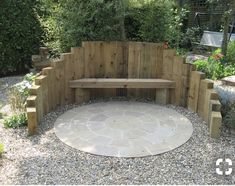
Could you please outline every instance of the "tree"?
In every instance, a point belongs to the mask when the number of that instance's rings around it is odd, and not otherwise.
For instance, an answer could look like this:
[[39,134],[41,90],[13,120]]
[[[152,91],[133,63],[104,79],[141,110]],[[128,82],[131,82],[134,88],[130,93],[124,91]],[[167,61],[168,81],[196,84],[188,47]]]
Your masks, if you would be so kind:
[[232,15],[234,11],[235,4],[234,0],[208,0],[209,4],[214,5],[221,8],[223,12],[224,12],[222,17],[223,29],[223,38],[221,47],[222,49],[222,54],[226,56],[228,43],[228,39],[229,25],[231,21]]

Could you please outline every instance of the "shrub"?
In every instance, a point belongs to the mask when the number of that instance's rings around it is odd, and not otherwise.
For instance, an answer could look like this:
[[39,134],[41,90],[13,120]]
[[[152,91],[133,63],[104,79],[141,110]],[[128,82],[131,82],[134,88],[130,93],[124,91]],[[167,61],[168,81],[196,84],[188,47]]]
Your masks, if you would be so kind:
[[[185,38],[186,35],[185,34],[186,31],[184,23],[186,19],[188,16],[189,11],[188,11],[187,7],[180,8],[176,7],[173,7],[175,6],[174,4],[172,9],[171,8],[171,13],[169,18],[170,22],[169,28],[168,29],[169,31],[165,33],[168,33],[167,38],[171,47],[177,49],[181,47],[182,48],[184,47],[183,38]],[[186,47],[188,51],[190,49]]]
[[231,65],[234,65],[235,67],[235,41],[230,41],[232,42],[229,42],[227,50],[226,58],[226,62]]
[[[69,51],[71,46],[81,46],[81,41],[92,40],[123,40],[122,34],[123,26],[125,31],[126,40],[133,40],[155,42],[161,42],[168,41],[171,47],[178,47],[183,36],[182,32],[183,26],[183,22],[187,14],[187,10],[184,8],[181,9],[177,7],[175,2],[171,0],[132,1],[121,0],[109,1],[102,0],[96,1],[90,0],[86,1],[78,0],[61,0],[61,9],[58,13],[58,17],[57,19],[58,23],[61,27],[59,36],[60,40],[60,44],[62,51]],[[121,1],[125,7],[123,10]],[[124,20],[124,25],[123,24],[123,18]]]
[[16,113],[21,113],[25,112],[26,106],[26,100],[29,94],[29,88],[31,87],[36,76],[34,74],[30,73],[24,76],[23,81],[17,84],[12,87],[11,88],[9,92],[9,102],[12,110]]
[[60,11],[60,5],[58,1],[46,0],[40,0],[38,6],[40,7],[38,10],[39,19],[42,26],[44,30],[43,41],[44,44],[49,48],[60,51],[60,45],[59,38],[60,28],[61,28],[57,23],[58,15]]
[[143,5],[139,14],[137,18],[140,23],[140,27],[139,32],[140,38],[145,41],[159,42],[164,41],[169,39],[166,37],[170,35],[170,24],[172,20],[173,22],[173,16],[172,3],[169,1],[158,1],[160,2],[153,1],[149,2],[151,3],[147,3]]
[[9,118],[5,119],[3,125],[4,123],[4,127],[9,128],[16,128],[21,127],[27,125],[27,118],[25,113],[22,113],[18,115],[14,115]]
[[221,49],[216,49],[208,59],[207,61],[205,60],[198,60],[194,63],[196,66],[197,70],[204,72],[206,74],[207,78],[214,79],[212,80],[220,79],[227,76],[234,75],[235,73],[235,64],[230,64],[226,63],[226,59],[221,53]]
[[207,76],[208,74],[208,61],[206,60],[198,60],[193,63],[196,65],[196,69],[199,71],[206,73]]
[[23,81],[15,85],[10,89],[9,96],[9,102],[13,111],[17,114],[15,115],[14,115],[9,118],[5,119],[3,123],[6,128],[15,128],[27,125],[26,108],[26,100],[29,95],[29,89],[32,85],[36,77],[34,74],[30,73],[24,76]]
[[185,33],[182,38],[181,45],[180,43],[181,47],[186,48],[191,50],[192,49],[194,45],[196,45],[200,42],[202,34],[201,28],[199,27],[190,27],[192,28],[187,28]]
[[92,40],[121,40],[120,29],[120,11],[119,13],[120,5],[120,1],[107,1],[101,0],[97,1],[89,0],[86,1],[82,0],[62,0],[61,12],[59,22],[58,24],[62,26],[60,34],[60,42],[62,51],[69,51],[71,46],[81,46],[81,41]]
[[1,32],[0,37],[0,52],[1,50],[0,59],[0,76],[13,72],[18,71],[22,71],[30,66],[31,59],[31,55],[37,53],[42,39],[43,34],[43,30],[38,19],[37,14],[37,1],[25,0],[15,1],[17,0],[2,0],[0,8],[0,28]]

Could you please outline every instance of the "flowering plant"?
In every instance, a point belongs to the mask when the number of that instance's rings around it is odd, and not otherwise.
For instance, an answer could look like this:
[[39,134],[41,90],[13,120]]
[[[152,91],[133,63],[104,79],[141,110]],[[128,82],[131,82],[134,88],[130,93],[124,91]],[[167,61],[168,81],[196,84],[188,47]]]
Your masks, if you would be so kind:
[[11,108],[14,112],[20,113],[25,112],[26,104],[27,97],[29,96],[29,90],[32,86],[35,78],[36,76],[32,73],[28,73],[30,74],[26,74],[21,82],[17,84],[12,87],[11,88],[9,94],[9,101]]
[[213,63],[213,62],[217,62],[224,63],[225,62],[225,58],[223,54],[221,53],[221,49],[217,49],[217,51],[216,49],[208,59],[208,62]]

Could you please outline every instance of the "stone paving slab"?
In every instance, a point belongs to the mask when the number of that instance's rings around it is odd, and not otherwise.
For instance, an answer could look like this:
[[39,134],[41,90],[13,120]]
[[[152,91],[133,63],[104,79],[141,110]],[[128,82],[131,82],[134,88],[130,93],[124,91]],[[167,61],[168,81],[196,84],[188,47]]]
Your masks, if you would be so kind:
[[158,105],[148,103],[121,101],[111,101],[109,102],[97,103],[81,106],[68,111],[58,118],[55,123],[55,133],[59,139],[68,145],[79,150],[98,155],[120,157],[140,157],[159,154],[175,149],[185,143],[191,136],[193,132],[193,128],[191,122],[186,117],[171,109]]

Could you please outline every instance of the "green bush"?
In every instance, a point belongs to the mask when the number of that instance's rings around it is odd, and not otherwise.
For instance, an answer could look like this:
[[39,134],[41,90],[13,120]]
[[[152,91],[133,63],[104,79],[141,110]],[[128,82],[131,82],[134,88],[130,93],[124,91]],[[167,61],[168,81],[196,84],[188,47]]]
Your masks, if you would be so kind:
[[19,72],[22,71],[30,66],[31,58],[32,54],[38,53],[38,49],[42,40],[43,30],[38,19],[37,14],[37,1],[27,0],[19,0],[21,1],[13,0],[2,0],[0,8],[0,28],[1,32],[0,37],[0,52],[1,50],[0,59],[0,76],[6,74],[17,71]]
[[200,27],[190,27],[192,28],[187,28],[185,33],[183,35],[181,39],[182,39],[180,44],[182,48],[186,48],[192,50],[193,46],[198,45],[198,42],[199,44],[202,36],[202,32]]
[[222,77],[230,76],[235,74],[235,64],[232,64],[226,63],[226,59],[221,53],[221,49],[216,49],[212,54],[208,59],[209,60],[198,60],[194,63],[196,66],[197,70],[205,73],[207,78],[212,79],[214,80],[224,78]]
[[61,27],[57,24],[58,15],[59,15],[61,8],[60,9],[60,4],[58,1],[50,0],[40,0],[40,3],[37,5],[40,7],[37,12],[38,12],[40,22],[43,28],[45,33],[44,32],[43,42],[47,47],[51,49],[60,51],[61,53],[60,48],[59,35]]
[[16,113],[21,113],[25,112],[26,106],[26,100],[29,95],[29,89],[32,85],[36,76],[32,73],[28,73],[30,74],[26,74],[21,82],[17,84],[10,88],[9,95],[9,102],[12,110]]
[[208,77],[208,61],[206,60],[198,60],[193,63],[196,65],[196,69],[199,71],[204,72]]
[[83,0],[62,0],[61,2],[62,6],[59,22],[58,24],[61,25],[60,40],[61,47],[63,51],[69,51],[71,46],[81,46],[81,41],[92,40],[121,40],[120,27],[120,2],[116,0],[117,1],[113,1],[97,0],[98,1],[90,0],[85,1]]
[[[61,0],[61,9],[57,11],[58,17],[56,20],[61,27],[59,36],[60,40],[60,46],[62,51],[69,51],[71,46],[81,46],[81,41],[92,40],[123,40],[122,32],[123,28],[125,32],[126,40],[133,40],[155,42],[161,42],[168,41],[171,47],[179,47],[181,41],[184,36],[182,31],[183,29],[183,23],[188,11],[184,8],[178,8],[175,2],[171,0],[159,0],[143,1],[113,0],[115,1],[99,0],[95,1],[91,0],[86,1],[78,0]],[[123,18],[124,20],[124,27],[123,26]],[[124,9],[122,5],[122,4],[124,4]]]
[[11,87],[9,94],[9,101],[11,108],[14,112],[17,115],[14,115],[9,118],[5,119],[3,123],[6,128],[15,128],[27,125],[26,108],[26,102],[27,98],[29,95],[29,89],[32,85],[36,77],[33,73],[28,73],[30,74],[26,74],[21,82]]
[[18,115],[14,115],[9,118],[5,119],[3,123],[5,128],[15,128],[25,126],[27,125],[27,118],[25,113],[22,113]]
[[226,58],[226,62],[231,65],[234,65],[235,67],[235,41],[230,41],[232,42],[229,42],[227,50]]
[[169,1],[158,1],[160,2],[154,1],[149,2],[151,3],[147,3],[143,5],[139,14],[137,18],[140,23],[140,27],[139,32],[140,38],[145,41],[160,42],[167,40],[168,40],[167,36],[169,36],[170,32],[170,26],[171,21],[173,21],[172,3]]

